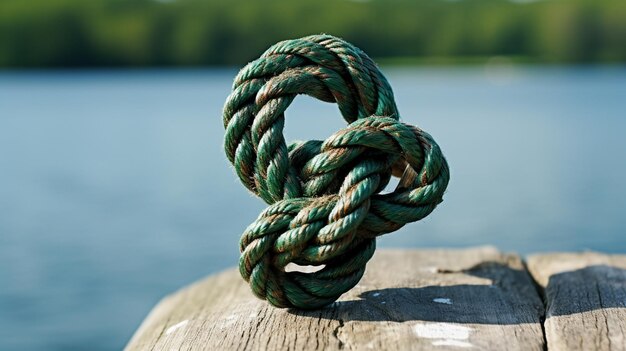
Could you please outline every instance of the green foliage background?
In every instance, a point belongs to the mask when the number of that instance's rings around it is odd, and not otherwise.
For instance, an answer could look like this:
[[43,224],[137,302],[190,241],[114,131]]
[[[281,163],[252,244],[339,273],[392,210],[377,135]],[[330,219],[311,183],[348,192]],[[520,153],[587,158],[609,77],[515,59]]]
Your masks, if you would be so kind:
[[583,63],[626,61],[626,0],[554,0],[515,2],[504,0],[390,0],[356,1],[334,0],[239,0],[221,1],[199,0],[0,0],[0,67],[139,66],[239,65],[252,59],[270,45],[279,40],[322,32],[340,36],[354,43],[375,58],[394,62],[447,61],[457,62],[497,55],[504,55],[533,62]]

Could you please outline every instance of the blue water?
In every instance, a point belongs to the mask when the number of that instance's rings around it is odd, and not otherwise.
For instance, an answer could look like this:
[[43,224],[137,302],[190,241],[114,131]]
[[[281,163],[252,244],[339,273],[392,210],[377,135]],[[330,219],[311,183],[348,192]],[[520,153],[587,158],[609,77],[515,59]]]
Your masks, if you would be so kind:
[[[210,273],[237,264],[239,234],[265,206],[240,186],[222,152],[221,108],[236,70],[186,71],[0,72],[0,350],[120,350],[159,297]],[[403,119],[430,132],[441,146],[451,165],[451,182],[444,202],[430,217],[379,240],[380,247],[454,247],[488,244],[524,254],[536,251],[589,249],[610,252],[626,252],[626,67],[573,68],[506,66],[462,68],[384,68],[394,90]],[[287,112],[287,139],[324,138],[344,125],[335,106],[301,96]]]

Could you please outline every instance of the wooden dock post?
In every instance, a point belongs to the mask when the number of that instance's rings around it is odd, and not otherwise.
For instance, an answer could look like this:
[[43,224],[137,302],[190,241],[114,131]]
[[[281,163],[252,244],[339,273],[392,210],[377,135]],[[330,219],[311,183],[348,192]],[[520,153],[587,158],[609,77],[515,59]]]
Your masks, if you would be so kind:
[[[379,250],[369,264],[365,275],[359,284],[331,306],[315,311],[277,309],[254,297],[236,270],[231,269],[193,284],[163,299],[147,317],[126,347],[127,351],[144,350],[429,350],[483,349],[488,350],[584,350],[589,349],[624,350],[624,335],[626,275],[626,256],[607,256],[598,254],[540,255],[530,257],[528,270],[520,257],[514,254],[502,254],[490,246],[457,250]],[[548,321],[542,326],[545,315],[543,294],[546,298]],[[589,289],[582,287],[589,282],[589,277],[596,277]],[[577,303],[584,295],[588,299]],[[568,333],[578,333],[574,339]],[[540,285],[534,283],[531,273]]]

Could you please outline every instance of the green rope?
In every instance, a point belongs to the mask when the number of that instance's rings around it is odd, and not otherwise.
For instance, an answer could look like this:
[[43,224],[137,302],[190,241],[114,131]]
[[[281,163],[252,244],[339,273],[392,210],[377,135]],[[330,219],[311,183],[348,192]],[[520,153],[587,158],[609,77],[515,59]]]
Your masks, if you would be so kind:
[[[430,214],[441,201],[449,179],[448,165],[440,149],[431,136],[417,127],[400,122],[391,87],[374,62],[361,50],[338,38],[327,35],[315,35],[298,39],[279,42],[268,49],[261,57],[245,66],[235,78],[233,89],[224,106],[225,150],[243,185],[270,205],[243,233],[240,243],[240,274],[248,281],[255,295],[278,307],[318,308],[331,303],[357,284],[375,250],[375,237],[397,230],[407,223],[417,221]],[[283,133],[285,111],[298,94],[306,94],[323,101],[335,102],[348,125],[324,141],[314,140],[286,144]],[[313,273],[285,272],[288,262],[303,265],[323,265],[323,269]],[[401,178],[393,193],[381,194],[392,175]]]

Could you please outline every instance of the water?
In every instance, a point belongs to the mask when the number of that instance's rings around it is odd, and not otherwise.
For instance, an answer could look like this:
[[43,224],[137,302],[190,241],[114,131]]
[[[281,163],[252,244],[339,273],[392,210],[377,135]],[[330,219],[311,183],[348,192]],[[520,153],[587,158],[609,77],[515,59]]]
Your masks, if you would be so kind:
[[[233,174],[222,152],[221,108],[232,81],[235,70],[206,70],[198,71],[137,71],[0,73],[0,339],[0,350],[120,350],[158,298],[188,283],[236,263],[238,235],[264,207],[262,202],[246,193]],[[440,144],[451,165],[451,182],[443,204],[428,218],[378,240],[381,247],[456,247],[488,244],[524,254],[537,251],[594,249],[609,252],[626,252],[626,186],[626,137],[626,68],[520,68],[504,66],[455,69],[414,68],[384,68],[394,88],[403,119],[430,132]],[[301,96],[287,112],[287,139],[325,138],[343,125],[335,106]]]

